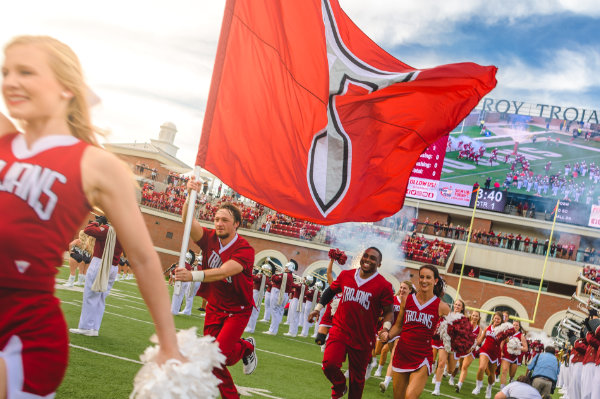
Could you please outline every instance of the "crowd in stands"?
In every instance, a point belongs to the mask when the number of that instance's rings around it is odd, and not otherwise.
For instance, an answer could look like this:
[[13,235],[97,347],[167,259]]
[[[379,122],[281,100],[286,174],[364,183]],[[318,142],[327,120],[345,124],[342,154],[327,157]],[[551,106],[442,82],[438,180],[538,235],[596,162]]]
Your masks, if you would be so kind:
[[[586,265],[583,269],[583,276],[588,279],[596,282],[600,283],[600,268],[594,267],[595,266]],[[598,287],[594,287],[591,283],[585,283],[584,288],[584,292],[589,295],[591,292],[593,288],[597,288]]]
[[431,240],[414,233],[410,235],[407,234],[401,244],[401,248],[406,257],[406,259],[415,261],[443,266],[446,262],[448,256],[452,248],[452,244],[437,239]]
[[320,230],[321,226],[312,223],[279,213],[276,212],[266,215],[266,221],[262,225],[259,230],[267,233],[276,234],[307,240],[312,240]]
[[[147,165],[146,164],[141,162],[142,161],[138,161],[136,164],[135,168],[135,172],[140,175],[145,176],[155,181],[157,180],[158,174],[158,170],[155,168],[151,168]],[[145,173],[148,172],[147,174]]]
[[263,214],[265,207],[252,201],[252,205],[248,205],[232,196],[226,196],[218,197],[211,199],[204,194],[200,196],[198,207],[198,217],[203,220],[210,221],[214,220],[215,214],[221,204],[227,202],[234,204],[240,209],[242,216],[242,222],[240,227],[249,228],[253,226],[255,221]]
[[155,186],[152,184],[147,182],[142,186],[141,199],[141,204],[147,206],[169,212],[179,214],[181,214],[182,208],[187,196],[185,184],[175,186],[171,184],[163,191],[159,191],[155,190]]
[[[474,229],[472,234],[470,240],[475,243],[513,250],[542,255],[545,255],[549,249],[552,257],[571,260],[579,260],[581,257],[586,258],[585,252],[581,251],[576,255],[575,251],[576,246],[572,243],[558,242],[555,239],[550,246],[547,238],[543,243],[536,238],[524,237],[520,234],[514,234],[510,232],[497,232]],[[432,234],[437,236],[451,238],[459,240],[466,240],[468,235],[468,229],[460,225],[454,226],[452,223],[448,224],[441,224],[438,222],[430,223],[426,218],[424,222],[412,221],[416,227],[416,231],[426,234]],[[587,248],[587,262],[596,263],[595,250]]]

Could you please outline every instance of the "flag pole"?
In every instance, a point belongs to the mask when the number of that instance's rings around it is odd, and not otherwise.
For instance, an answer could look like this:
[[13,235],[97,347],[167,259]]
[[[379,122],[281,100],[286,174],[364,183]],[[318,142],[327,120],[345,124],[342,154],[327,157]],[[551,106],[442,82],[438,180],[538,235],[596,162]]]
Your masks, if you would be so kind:
[[480,189],[479,185],[475,193],[475,197],[472,215],[469,228],[467,240],[465,247],[461,269],[455,297],[455,302],[459,297],[459,293],[463,276],[466,258],[468,247],[470,240],[475,213],[478,199],[478,194]]
[[[188,250],[188,244],[191,231],[191,227],[194,215],[197,195],[197,190],[192,190],[189,195],[189,200],[185,223],[184,228],[184,232],[182,238],[182,243],[180,252],[179,257],[178,268],[185,268],[185,255]],[[174,287],[174,294],[179,295],[181,291],[181,281],[176,281]],[[198,180],[200,175],[201,167],[199,166],[195,166],[194,171],[194,177]]]
[[541,294],[542,286],[544,280],[545,272],[547,265],[548,256],[550,252],[550,248],[552,244],[553,234],[557,217],[560,201],[560,199],[558,199],[554,211],[554,217],[551,231],[549,239],[548,247],[546,251],[544,264],[541,278],[537,296],[532,320],[530,321],[533,323],[535,322],[536,316],[537,311]]

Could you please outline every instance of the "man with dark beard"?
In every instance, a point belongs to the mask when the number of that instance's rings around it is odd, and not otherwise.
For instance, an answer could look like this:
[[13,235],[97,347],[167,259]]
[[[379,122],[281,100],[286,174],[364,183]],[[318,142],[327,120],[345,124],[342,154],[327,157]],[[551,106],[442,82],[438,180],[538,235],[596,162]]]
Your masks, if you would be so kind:
[[[198,294],[207,300],[204,328],[204,335],[214,336],[226,360],[225,366],[235,365],[242,358],[244,365],[243,370],[245,374],[250,374],[255,370],[257,362],[255,351],[255,343],[253,338],[243,339],[241,337],[250,317],[254,304],[252,292],[253,287],[252,274],[255,252],[246,240],[237,234],[237,229],[241,223],[241,211],[231,203],[222,203],[216,212],[214,218],[214,229],[203,228],[198,221],[192,220],[191,238],[202,250],[202,261],[201,270],[195,271],[179,268],[175,272],[175,280],[202,282]],[[227,367],[212,371],[222,382],[219,386],[222,399],[240,398]],[[188,192],[193,189],[200,192],[202,185],[192,177],[187,184]],[[189,201],[186,201],[182,214],[184,224]]]

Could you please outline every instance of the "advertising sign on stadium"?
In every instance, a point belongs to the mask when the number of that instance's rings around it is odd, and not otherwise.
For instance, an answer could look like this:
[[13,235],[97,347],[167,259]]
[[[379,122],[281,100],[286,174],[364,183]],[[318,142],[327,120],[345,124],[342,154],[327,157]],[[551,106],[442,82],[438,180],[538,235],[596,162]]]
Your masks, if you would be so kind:
[[588,226],[596,228],[600,228],[600,206],[598,205],[592,205],[590,214],[588,222]]
[[462,184],[452,183],[440,181],[437,188],[437,196],[436,201],[455,205],[464,206],[469,206],[471,199],[472,190],[472,186]]
[[432,201],[436,201],[437,192],[437,188],[439,183],[440,182],[436,180],[426,179],[415,177],[410,177],[407,188],[406,197],[414,198],[419,199],[424,199]]

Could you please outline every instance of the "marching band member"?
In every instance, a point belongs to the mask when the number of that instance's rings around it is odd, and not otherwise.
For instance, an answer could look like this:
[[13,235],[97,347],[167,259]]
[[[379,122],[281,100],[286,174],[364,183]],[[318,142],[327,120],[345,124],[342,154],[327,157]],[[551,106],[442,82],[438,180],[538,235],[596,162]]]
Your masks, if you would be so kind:
[[303,314],[303,308],[306,285],[304,281],[300,284],[293,283],[293,287],[292,298],[289,303],[288,312],[289,329],[287,333],[284,333],[285,336],[294,337],[298,336],[297,335],[300,315]]
[[259,300],[262,281],[264,276],[265,280],[265,286],[266,284],[266,275],[255,269],[253,271],[253,293],[254,305],[251,316],[245,329],[244,332],[249,333],[254,333],[260,310],[261,304]]
[[305,293],[304,299],[303,312],[300,317],[300,321],[302,324],[302,329],[300,335],[302,337],[308,337],[310,326],[311,328],[312,323],[309,323],[308,318],[309,314],[312,310],[313,299],[315,299],[314,303],[318,302],[316,295],[318,295],[318,290],[314,286],[314,280],[311,288],[309,284]]
[[259,321],[264,322],[269,322],[271,319],[272,309],[271,292],[273,284],[270,276],[266,276],[266,280],[264,298],[264,309],[265,307],[263,318]]
[[277,335],[279,327],[284,314],[284,310],[289,298],[293,285],[293,277],[292,272],[297,270],[297,262],[292,259],[284,266],[284,272],[280,274],[276,274],[272,276],[271,280],[273,284],[271,291],[271,301],[272,305],[271,318],[270,328],[262,333],[269,335]]
[[[182,282],[181,287],[179,294],[173,292],[171,306],[171,311],[173,315],[185,314],[190,315],[192,310],[190,309],[189,313],[185,313],[185,311],[180,311],[184,296],[190,297],[189,293],[190,287],[194,287],[196,283],[190,282]],[[190,271],[194,270],[195,266],[196,256],[192,250],[188,250],[185,257],[185,268]],[[186,302],[186,309],[187,307],[187,300]],[[193,302],[193,295],[192,300]]]

